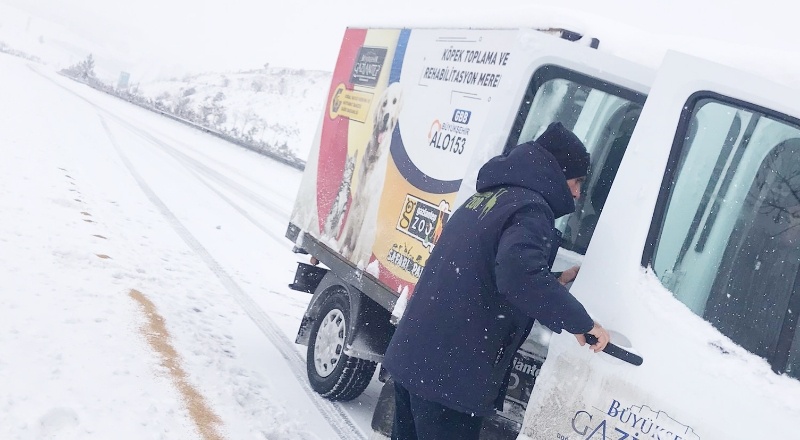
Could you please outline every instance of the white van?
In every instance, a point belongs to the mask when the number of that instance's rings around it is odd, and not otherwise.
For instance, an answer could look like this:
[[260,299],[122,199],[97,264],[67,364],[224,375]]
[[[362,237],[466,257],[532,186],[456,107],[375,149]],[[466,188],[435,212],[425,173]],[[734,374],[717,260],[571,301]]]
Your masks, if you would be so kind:
[[[581,263],[581,271],[571,289],[592,316],[611,332],[617,355],[592,354],[569,334],[554,335],[536,326],[514,362],[505,411],[486,423],[484,438],[564,439],[735,439],[800,438],[794,427],[800,422],[800,277],[800,93],[736,70],[681,54],[668,53],[658,71],[533,30],[462,29],[347,30],[321,128],[310,157],[287,234],[300,253],[309,253],[325,267],[300,264],[294,286],[313,293],[296,341],[308,345],[308,373],[313,388],[330,399],[347,400],[359,395],[371,378],[402,309],[449,213],[474,192],[476,172],[488,158],[536,137],[550,122],[561,121],[584,141],[592,155],[591,171],[575,213],[557,222],[565,237],[555,270]],[[385,386],[372,425],[386,435],[392,400],[390,387]],[[386,140],[386,154],[373,157],[370,149]],[[382,122],[390,132],[378,134]]]
[[605,356],[592,356],[563,334],[552,337],[547,358],[528,407],[521,438],[604,439],[800,439],[800,335],[797,317],[800,309],[800,141],[800,93],[757,77],[688,56],[670,52],[659,69],[582,262],[582,270],[571,289],[593,316],[613,332],[612,342],[639,353],[645,362],[636,368]]

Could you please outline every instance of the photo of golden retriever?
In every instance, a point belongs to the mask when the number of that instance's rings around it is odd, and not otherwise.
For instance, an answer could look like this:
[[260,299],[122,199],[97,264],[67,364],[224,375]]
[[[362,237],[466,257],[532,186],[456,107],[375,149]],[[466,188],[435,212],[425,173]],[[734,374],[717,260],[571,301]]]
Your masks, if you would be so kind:
[[389,85],[383,92],[373,110],[372,122],[373,126],[372,134],[363,153],[356,172],[357,182],[352,194],[352,200],[344,231],[340,239],[340,251],[342,255],[360,266],[367,264],[370,256],[375,234],[375,227],[380,196],[384,181],[392,134],[397,123],[402,104],[402,91],[400,83],[396,82]]

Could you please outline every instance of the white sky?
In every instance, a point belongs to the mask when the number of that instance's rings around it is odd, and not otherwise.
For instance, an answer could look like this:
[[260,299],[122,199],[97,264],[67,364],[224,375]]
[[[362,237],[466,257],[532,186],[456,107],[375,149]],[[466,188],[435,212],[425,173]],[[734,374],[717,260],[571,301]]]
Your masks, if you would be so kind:
[[428,0],[341,2],[325,0],[299,0],[288,2],[245,0],[212,1],[206,0],[140,0],[123,2],[110,0],[0,0],[4,3],[27,11],[34,15],[65,26],[88,41],[103,46],[131,70],[148,68],[148,75],[193,71],[218,71],[260,67],[267,62],[274,66],[332,70],[342,33],[347,26],[533,26],[550,23],[593,32],[599,22],[617,22],[620,29],[631,28],[660,36],[697,37],[735,44],[755,45],[770,49],[797,52],[794,28],[796,4],[787,0],[764,0],[757,2],[738,0],[678,0],[667,2],[644,2],[636,0],[572,1],[538,0],[446,0],[435,2]]

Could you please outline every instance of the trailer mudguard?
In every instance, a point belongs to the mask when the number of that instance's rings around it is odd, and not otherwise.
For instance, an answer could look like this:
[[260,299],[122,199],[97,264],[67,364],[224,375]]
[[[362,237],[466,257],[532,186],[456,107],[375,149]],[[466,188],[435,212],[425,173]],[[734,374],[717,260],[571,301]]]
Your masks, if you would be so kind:
[[302,320],[295,342],[304,345],[308,346],[311,324],[318,318],[322,305],[330,295],[346,295],[350,303],[350,312],[346,343],[345,354],[375,362],[381,362],[387,346],[394,332],[394,327],[390,322],[390,313],[357,289],[346,283],[332,272],[328,272],[323,278],[317,287]]

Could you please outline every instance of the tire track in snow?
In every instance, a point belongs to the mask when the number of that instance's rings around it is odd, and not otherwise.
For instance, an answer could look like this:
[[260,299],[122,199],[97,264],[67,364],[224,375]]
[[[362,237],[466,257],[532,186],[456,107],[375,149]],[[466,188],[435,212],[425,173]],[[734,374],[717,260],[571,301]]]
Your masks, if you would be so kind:
[[[171,145],[179,146],[181,151],[186,152],[192,152],[189,156],[197,158],[204,158],[199,163],[208,163],[212,162],[224,170],[222,170],[222,175],[235,175],[259,187],[259,195],[262,191],[267,192],[272,196],[283,199],[291,205],[294,201],[294,197],[287,197],[285,192],[277,191],[272,187],[268,185],[264,185],[258,180],[254,179],[246,174],[240,174],[240,170],[235,167],[220,161],[206,154],[201,150],[186,142],[169,135],[169,134],[154,130],[153,132],[147,131],[146,133],[167,142]],[[242,150],[249,154],[258,154],[250,150]],[[132,124],[131,126],[141,131],[142,129]],[[265,156],[259,154],[260,157]],[[131,122],[125,121],[129,124]]]
[[118,121],[126,122],[121,118],[96,104],[78,93],[62,85],[38,71],[35,67],[28,64],[28,68],[48,81],[88,104],[96,110],[110,141],[126,167],[150,201],[154,204],[188,246],[200,256],[250,318],[279,351],[284,359],[294,368],[290,368],[297,381],[321,414],[341,439],[351,439],[366,440],[364,434],[341,405],[324,399],[311,389],[305,376],[305,361],[294,348],[294,344],[286,338],[277,326],[252,299],[244,292],[211,255],[185,227],[161,200],[138,173],[118,144],[103,117],[104,114]]
[[200,162],[170,145],[137,128],[130,124],[115,117],[118,122],[132,133],[161,148],[166,153],[173,157],[178,163],[195,175],[200,182],[216,194],[260,230],[277,242],[282,244],[286,243],[286,238],[272,231],[247,211],[217,188],[208,182],[209,178],[243,196],[265,209],[272,218],[281,222],[288,222],[288,216],[277,206],[255,193],[245,186],[240,184]]
[[[26,66],[40,76],[92,106],[97,112],[113,119],[125,128],[133,132],[137,135],[158,146],[163,148],[166,153],[171,155],[188,170],[197,176],[198,180],[218,195],[258,228],[277,242],[283,244],[286,239],[281,235],[276,234],[264,226],[248,212],[208,182],[206,178],[212,178],[219,183],[228,187],[241,194],[266,210],[270,217],[281,222],[286,222],[288,217],[280,207],[258,195],[245,186],[234,181],[223,174],[216,171],[199,161],[180,151],[174,147],[158,139],[154,136],[128,122],[122,118],[103,108],[77,93],[62,85],[38,71],[32,65]],[[193,164],[196,169],[191,169]]]
[[155,145],[163,148],[165,152],[171,155],[179,162],[187,168],[191,167],[196,169],[199,174],[212,179],[244,195],[249,199],[272,213],[281,215],[280,221],[285,220],[286,215],[282,207],[254,192],[248,187],[237,182],[224,174],[217,171],[200,161],[181,151],[177,148],[159,139],[151,134],[120,118],[112,115],[117,122],[125,128]]
[[180,221],[139,174],[120,147],[102,115],[98,115],[110,141],[123,163],[146,196],[155,206],[185,243],[196,253],[218,278],[221,283],[255,324],[278,350],[283,358],[290,364],[290,370],[299,384],[320,413],[338,435],[340,439],[353,439],[364,440],[366,437],[343,408],[339,405],[323,399],[312,390],[305,377],[305,362],[279,328],[225,270]]

